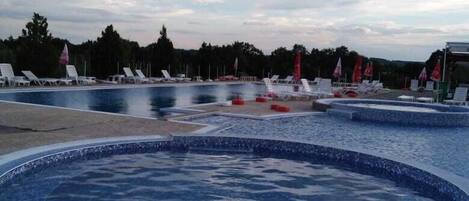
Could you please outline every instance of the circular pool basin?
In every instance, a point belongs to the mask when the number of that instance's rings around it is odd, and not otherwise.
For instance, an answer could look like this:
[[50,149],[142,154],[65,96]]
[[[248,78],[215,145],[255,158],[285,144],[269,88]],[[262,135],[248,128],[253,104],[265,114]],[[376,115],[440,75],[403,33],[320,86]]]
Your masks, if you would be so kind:
[[421,200],[468,200],[467,195],[456,186],[438,177],[408,165],[377,157],[360,153],[315,145],[282,141],[255,139],[218,137],[176,137],[167,140],[134,142],[82,147],[46,155],[22,164],[0,176],[0,200],[135,200]]
[[402,125],[433,126],[469,126],[469,108],[460,106],[453,106],[438,104],[428,104],[424,103],[408,102],[385,100],[357,99],[325,99],[323,100],[318,100],[317,103],[328,105],[327,111],[329,114],[348,118],[354,120],[372,121],[376,122],[395,123]]
[[158,152],[144,154],[116,155],[96,160],[78,161],[54,167],[28,177],[23,178],[15,182],[15,186],[1,190],[0,197],[15,201],[28,200],[34,200],[38,195],[49,200],[149,200],[308,200],[418,200],[432,200],[422,196],[417,192],[405,188],[399,187],[392,181],[358,173],[330,165],[312,163],[299,160],[265,157],[249,154],[184,153],[172,152]]

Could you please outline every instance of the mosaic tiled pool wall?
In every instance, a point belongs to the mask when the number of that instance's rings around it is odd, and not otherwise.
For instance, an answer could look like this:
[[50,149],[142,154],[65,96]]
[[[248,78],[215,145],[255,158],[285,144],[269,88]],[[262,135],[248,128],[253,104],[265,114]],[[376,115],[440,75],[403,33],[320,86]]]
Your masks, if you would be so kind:
[[[332,108],[348,112],[352,120],[362,120],[380,122],[384,122],[397,123],[405,125],[442,126],[469,126],[469,109],[467,108],[456,106],[450,106],[435,104],[430,104],[416,103],[397,101],[367,100],[337,100],[331,102],[330,105]],[[354,103],[377,104],[382,104],[396,106],[408,106],[434,109],[440,112],[424,112],[402,111],[359,107],[347,104],[356,104]]]
[[396,182],[398,185],[413,189],[427,196],[437,200],[469,201],[469,197],[465,192],[454,185],[439,177],[411,166],[397,162],[369,155],[356,152],[315,145],[302,143],[272,140],[225,137],[201,136],[179,136],[169,140],[165,140],[149,141],[102,145],[90,147],[85,147],[55,154],[48,155],[21,165],[3,175],[0,179],[0,186],[9,184],[16,177],[24,176],[61,163],[66,163],[75,160],[84,160],[95,159],[117,154],[148,153],[160,151],[219,153],[250,153],[266,157],[281,158],[333,165],[361,173],[381,177]]

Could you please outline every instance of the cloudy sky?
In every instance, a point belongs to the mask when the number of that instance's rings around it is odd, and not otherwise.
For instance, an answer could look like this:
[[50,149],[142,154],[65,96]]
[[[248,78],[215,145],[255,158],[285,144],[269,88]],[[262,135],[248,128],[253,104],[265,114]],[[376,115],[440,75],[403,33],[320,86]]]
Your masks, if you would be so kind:
[[250,42],[268,54],[277,47],[284,46],[289,48],[296,43],[304,44],[308,49],[333,47],[344,45],[367,56],[391,59],[423,61],[427,59],[432,51],[443,46],[446,41],[469,41],[469,0],[338,0],[165,0],[0,0],[0,38],[19,35],[26,22],[31,18],[33,12],[37,12],[48,17],[50,30],[54,36],[68,39],[75,43],[79,43],[89,39],[96,39],[106,25],[113,24],[122,37],[137,41],[142,45],[146,45],[156,40],[158,33],[164,23],[168,28],[168,34],[177,48],[198,48],[204,40],[213,44],[227,44],[236,40]]

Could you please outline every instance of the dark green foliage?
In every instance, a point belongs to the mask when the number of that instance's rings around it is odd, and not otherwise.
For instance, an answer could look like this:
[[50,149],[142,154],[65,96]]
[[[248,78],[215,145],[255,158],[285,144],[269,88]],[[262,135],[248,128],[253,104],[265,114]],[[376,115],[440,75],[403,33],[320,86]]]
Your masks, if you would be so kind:
[[[75,65],[80,75],[85,74],[85,63],[87,75],[103,78],[113,74],[122,73],[122,67],[128,66],[134,69],[138,68],[153,76],[161,76],[161,69],[167,69],[171,66],[171,75],[183,73],[190,77],[200,75],[206,79],[210,73],[212,79],[222,75],[234,75],[234,61],[238,57],[238,75],[252,75],[260,78],[278,74],[282,77],[292,74],[293,70],[295,52],[300,51],[302,55],[302,77],[312,79],[317,76],[324,77],[331,77],[339,57],[342,57],[343,74],[342,81],[346,77],[349,82],[358,53],[350,50],[344,46],[333,48],[308,50],[304,45],[296,44],[292,48],[281,47],[266,55],[252,44],[238,41],[228,44],[219,46],[203,42],[198,50],[189,50],[175,49],[164,24],[159,34],[157,41],[142,48],[137,42],[123,39],[111,24],[106,27],[95,41],[87,41],[77,45],[72,44],[66,40],[53,37],[48,30],[47,18],[35,13],[32,20],[26,24],[21,36],[17,38],[10,37],[4,40],[0,40],[0,62],[11,63],[17,73],[24,69],[29,69],[39,76],[44,77],[65,77],[65,68],[57,63],[64,44],[68,45],[71,64]],[[392,61],[376,58],[365,58],[363,69],[368,61],[372,61],[374,65],[374,79],[380,79],[389,87],[399,88],[404,87],[405,80],[415,79],[425,64],[430,74],[437,60],[442,57],[443,53],[440,49],[432,54],[426,63],[398,61]],[[452,76],[456,83],[469,81],[463,74],[467,72],[466,68],[459,68],[455,63],[450,63],[450,67],[457,72]]]

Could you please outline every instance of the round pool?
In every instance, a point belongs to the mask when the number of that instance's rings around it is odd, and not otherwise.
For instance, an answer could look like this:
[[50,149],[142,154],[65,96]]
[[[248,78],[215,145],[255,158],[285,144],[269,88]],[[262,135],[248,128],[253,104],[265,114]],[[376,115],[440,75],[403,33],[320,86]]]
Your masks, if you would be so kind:
[[327,105],[327,112],[332,115],[348,118],[354,120],[362,120],[378,122],[393,123],[397,123],[403,125],[434,126],[469,126],[469,108],[467,107],[443,105],[441,104],[433,104],[384,100],[358,99],[325,99],[316,101],[316,104],[321,105]]
[[0,200],[121,200],[347,200],[456,200],[467,199],[467,195],[457,187],[442,179],[426,172],[397,162],[360,153],[315,145],[282,141],[255,139],[219,137],[187,136],[164,140],[123,143],[81,147],[46,155],[19,165],[0,177]]
[[3,199],[19,201],[25,200],[112,200],[117,201],[122,200],[277,200],[281,201],[294,200],[432,200],[422,196],[417,192],[398,186],[392,181],[358,173],[330,165],[320,164],[298,160],[266,157],[250,154],[217,154],[195,153],[158,152],[143,154],[117,155],[100,159],[74,162],[47,169],[31,176],[20,179],[13,185],[7,188],[3,188],[0,195]]

